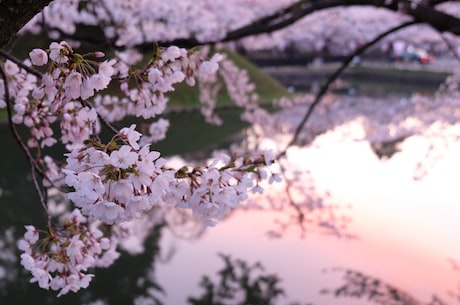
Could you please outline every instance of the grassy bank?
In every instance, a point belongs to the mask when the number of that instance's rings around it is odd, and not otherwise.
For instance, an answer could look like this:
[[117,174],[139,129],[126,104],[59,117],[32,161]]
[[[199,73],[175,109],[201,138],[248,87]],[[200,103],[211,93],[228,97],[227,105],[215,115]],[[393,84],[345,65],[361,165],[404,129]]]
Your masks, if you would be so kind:
[[[199,98],[199,93],[197,88],[181,84],[176,90],[169,95],[171,106],[175,109],[179,108],[192,109],[188,111],[175,111],[168,114],[165,117],[170,120],[171,125],[166,139],[154,145],[154,149],[159,149],[164,155],[190,153],[205,150],[227,144],[231,137],[236,133],[247,127],[247,123],[240,120],[241,110],[235,108],[227,107],[233,104],[224,87],[219,94],[217,103],[220,108],[216,111],[223,121],[222,126],[215,126],[206,123],[196,107],[200,105]],[[256,91],[262,104],[287,94],[285,87],[265,72],[241,56],[232,52],[226,51],[226,55],[238,66],[247,71],[251,80],[256,86]]]
[[[232,60],[237,66],[247,71],[250,79],[254,83],[261,102],[262,103],[273,100],[275,98],[283,96],[287,93],[285,87],[268,74],[252,63],[243,57],[231,51],[225,50],[224,52],[228,58]],[[198,86],[191,87],[184,83],[175,86],[176,90],[167,94],[170,99],[169,105],[175,108],[196,106],[200,106]],[[220,91],[218,97],[218,106],[225,106],[232,105],[233,103],[228,95],[222,80],[220,80],[222,89]]]

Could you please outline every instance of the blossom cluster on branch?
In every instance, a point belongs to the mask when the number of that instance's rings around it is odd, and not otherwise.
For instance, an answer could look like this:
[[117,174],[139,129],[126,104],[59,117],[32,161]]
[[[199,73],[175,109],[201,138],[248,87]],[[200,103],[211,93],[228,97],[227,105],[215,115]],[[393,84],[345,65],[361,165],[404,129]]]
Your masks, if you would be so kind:
[[[214,225],[249,196],[248,192],[262,192],[260,184],[263,180],[278,181],[280,177],[263,168],[270,166],[273,159],[267,154],[224,157],[203,166],[186,166],[178,169],[166,168],[166,160],[156,151],[150,149],[151,145],[165,136],[170,122],[161,118],[150,125],[151,135],[142,136],[134,124],[116,131],[110,123],[133,115],[145,119],[154,118],[164,113],[168,100],[166,93],[174,90],[174,84],[185,82],[192,86],[197,82],[210,84],[217,81],[216,74],[223,56],[217,53],[208,60],[209,49],[205,48],[188,51],[177,47],[159,48],[143,68],[131,68],[120,59],[103,60],[104,52],[92,52],[82,55],[74,51],[69,42],[51,42],[48,49],[34,49],[29,54],[29,59],[21,63],[8,60],[0,64],[4,76],[0,81],[2,92],[0,107],[9,109],[13,130],[17,124],[29,127],[27,143],[23,148],[29,157],[33,171],[43,175],[42,185],[47,188],[54,187],[64,191],[67,197],[77,208],[69,220],[57,222],[49,218],[45,236],[38,238],[40,230],[28,225],[24,240],[19,243],[23,252],[22,263],[42,288],[60,290],[58,296],[87,287],[91,279],[88,270],[100,265],[97,259],[108,249],[112,254],[121,237],[112,235],[120,225],[136,219],[157,206],[188,209],[206,226]],[[68,151],[64,165],[43,153],[41,148],[54,146],[62,142]],[[107,144],[100,141],[101,122],[115,134]],[[105,236],[94,228],[97,223],[111,228]],[[40,195],[41,205],[49,215],[45,194]],[[244,107],[244,88],[240,98],[239,106]],[[118,94],[98,95],[105,89]],[[58,124],[60,135],[54,134],[53,128]],[[247,89],[248,95],[255,89],[250,85]],[[38,187],[39,194],[44,192]]]
[[[273,162],[270,152],[257,157],[225,158],[214,160],[210,165],[191,168],[183,167],[178,170],[165,168],[165,161],[157,151],[150,151],[148,144],[140,148],[137,142],[141,134],[132,127],[124,128],[106,145],[91,139],[87,143],[67,154],[67,164],[62,170],[65,175],[65,184],[73,189],[66,195],[79,209],[74,210],[69,218],[59,225],[49,224],[44,238],[39,239],[39,230],[32,226],[26,226],[25,239],[20,241],[19,246],[24,253],[21,257],[21,262],[33,275],[32,282],[38,281],[40,288],[60,290],[58,296],[87,287],[91,279],[91,274],[86,273],[90,267],[109,266],[117,257],[115,247],[122,237],[111,235],[104,236],[99,229],[91,229],[97,224],[108,226],[134,220],[157,205],[163,205],[191,210],[207,226],[214,225],[239,204],[248,197],[248,192],[262,192],[260,184],[261,180],[280,181],[278,174],[269,173],[264,168]],[[117,144],[118,140],[127,144]],[[112,226],[111,230],[116,230],[116,226]]]
[[26,226],[26,232],[23,239],[18,242],[19,249],[25,252],[21,256],[21,263],[26,270],[30,271],[33,277],[30,282],[37,282],[40,287],[46,289],[59,290],[58,296],[64,295],[70,291],[75,292],[82,288],[87,288],[93,276],[89,272],[90,268],[110,266],[119,255],[115,248],[117,244],[115,237],[108,239],[95,223],[89,226],[85,217],[81,215],[80,210],[76,209],[62,220],[62,225],[57,228],[49,226],[47,231],[40,230],[31,225]]
[[[145,118],[152,118],[163,113],[166,108],[167,99],[165,93],[174,90],[174,84],[186,81],[190,85],[195,85],[195,77],[204,82],[214,81],[221,55],[217,54],[206,62],[207,50],[187,51],[174,46],[166,49],[159,49],[152,60],[142,69],[132,69],[119,60],[97,61],[105,55],[101,52],[94,52],[83,55],[77,54],[68,43],[64,42],[52,42],[47,50],[35,49],[28,53],[31,59],[20,65],[7,60],[2,66],[5,76],[0,85],[9,92],[1,101],[1,107],[13,107],[12,123],[29,127],[28,148],[36,148],[55,145],[59,142],[67,144],[66,162],[62,168],[50,156],[42,156],[38,149],[35,158],[42,160],[44,180],[43,185],[70,189],[66,196],[79,210],[74,210],[69,219],[56,223],[49,221],[44,237],[39,238],[39,230],[32,226],[27,226],[25,237],[19,244],[23,253],[21,262],[41,288],[59,290],[58,296],[87,287],[93,276],[87,271],[102,264],[108,266],[116,259],[115,250],[119,238],[109,233],[104,238],[100,230],[94,228],[97,223],[113,227],[108,232],[117,231],[116,227],[126,222],[134,220],[158,205],[188,209],[205,225],[214,225],[246,198],[248,191],[261,192],[260,182],[266,179],[279,180],[275,173],[270,175],[263,168],[271,165],[272,159],[268,154],[252,157],[228,157],[205,166],[183,167],[178,170],[165,167],[165,161],[157,151],[151,151],[149,141],[162,139],[169,124],[164,118],[154,122],[150,129],[152,135],[143,140],[135,125],[120,129],[106,145],[99,140],[100,116],[107,123],[132,115]],[[107,88],[114,82],[119,82],[120,96],[94,96],[97,92]],[[28,71],[29,66],[46,67],[40,79]],[[52,127],[55,122],[59,124],[61,132],[59,141],[54,134]],[[108,251],[112,254],[109,262],[104,254]]]

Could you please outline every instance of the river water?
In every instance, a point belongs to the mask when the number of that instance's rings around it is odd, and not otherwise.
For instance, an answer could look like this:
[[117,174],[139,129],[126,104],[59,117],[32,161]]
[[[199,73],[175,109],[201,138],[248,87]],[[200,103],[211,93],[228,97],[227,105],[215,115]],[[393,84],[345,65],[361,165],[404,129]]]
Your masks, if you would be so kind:
[[[458,199],[460,194],[458,183],[460,176],[459,143],[451,143],[441,158],[431,165],[422,179],[414,180],[419,160],[423,159],[430,142],[422,137],[409,138],[402,144],[401,151],[385,161],[380,160],[365,141],[343,140],[344,129],[358,138],[363,131],[359,124],[352,123],[316,138],[313,148],[291,148],[288,158],[300,168],[311,171],[318,192],[330,193],[328,201],[338,204],[352,220],[347,229],[347,233],[355,234],[356,238],[341,238],[310,232],[304,238],[295,227],[284,233],[283,237],[274,239],[267,236],[267,232],[275,226],[280,212],[264,211],[238,211],[215,228],[210,229],[198,240],[176,242],[177,251],[169,263],[158,267],[158,278],[162,278],[164,286],[175,293],[168,294],[169,304],[182,304],[186,294],[196,289],[196,283],[203,274],[214,275],[222,263],[215,253],[224,253],[253,262],[259,261],[270,271],[279,275],[288,295],[287,299],[316,304],[357,304],[356,300],[345,298],[336,299],[319,293],[325,288],[338,288],[342,283],[343,271],[331,272],[336,268],[355,270],[379,279],[411,295],[422,302],[428,303],[434,293],[447,302],[453,303],[447,292],[456,289],[460,274],[453,271],[449,259],[456,259],[460,250],[460,243],[456,233],[460,228]],[[373,304],[362,299],[362,304]]]
[[[317,137],[309,147],[292,147],[288,152],[288,159],[299,169],[310,172],[309,179],[314,179],[315,194],[321,194],[350,220],[341,237],[324,234],[311,227],[303,234],[297,225],[290,226],[277,238],[270,234],[286,216],[282,210],[252,208],[237,210],[219,224],[202,232],[191,221],[173,228],[158,228],[145,240],[143,253],[126,254],[110,269],[97,271],[95,279],[88,290],[56,299],[55,293],[43,291],[27,281],[29,277],[19,266],[15,249],[15,239],[22,234],[22,225],[42,221],[40,208],[28,177],[25,159],[13,141],[6,126],[1,126],[0,131],[4,145],[1,151],[0,204],[4,210],[0,215],[0,304],[111,304],[132,304],[137,297],[137,305],[156,304],[152,301],[157,297],[165,304],[175,305],[186,304],[189,296],[199,297],[205,291],[198,286],[203,275],[208,275],[217,286],[220,279],[217,273],[225,264],[219,253],[245,261],[250,265],[260,262],[265,268],[262,274],[275,274],[286,294],[274,303],[287,304],[297,301],[301,304],[373,304],[364,297],[357,299],[322,294],[321,290],[337,288],[344,284],[345,270],[353,270],[377,279],[407,293],[422,303],[428,303],[434,293],[447,303],[455,303],[447,291],[457,291],[460,274],[453,270],[450,260],[460,259],[459,220],[460,143],[450,142],[430,164],[422,178],[414,179],[419,163],[432,142],[420,136],[407,138],[400,145],[400,151],[385,159],[380,159],[367,142],[361,140],[365,131],[358,120],[350,120],[342,125]],[[274,187],[268,190],[274,198],[285,198],[285,191]],[[392,291],[386,286],[381,284],[381,291]],[[182,215],[170,215],[171,219],[178,219]],[[401,98],[400,93],[389,98]],[[455,125],[450,132],[457,133]],[[304,186],[313,182],[307,179]]]

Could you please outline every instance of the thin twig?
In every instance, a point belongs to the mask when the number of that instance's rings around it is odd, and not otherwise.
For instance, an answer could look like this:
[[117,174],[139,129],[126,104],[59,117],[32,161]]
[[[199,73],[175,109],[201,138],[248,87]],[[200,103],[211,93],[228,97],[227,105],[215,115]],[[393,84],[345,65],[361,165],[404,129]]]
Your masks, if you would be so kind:
[[[117,129],[109,122],[103,117],[101,116],[99,112],[96,111],[97,115],[99,119],[102,123],[105,126],[111,131],[115,134],[119,134],[119,130]],[[94,108],[90,103],[84,100],[81,100],[81,104],[91,109],[92,108]]]
[[293,195],[292,197],[291,186],[289,180],[286,174],[286,167],[281,163],[283,162],[278,162],[282,175],[283,175],[286,186],[285,185],[285,190],[287,197],[289,203],[297,213],[297,220],[301,229],[303,235],[306,231],[304,223],[305,219],[305,214],[300,207],[294,200]]
[[1,56],[15,63],[29,73],[34,75],[40,78],[42,77],[42,73],[26,65],[20,60],[12,55],[6,51],[2,49],[0,49],[0,56]]
[[288,143],[284,149],[278,154],[277,159],[282,157],[286,154],[287,150],[290,146],[294,145],[297,140],[310,117],[315,109],[319,104],[322,100],[322,98],[329,89],[330,85],[334,82],[349,65],[352,61],[354,57],[358,56],[370,47],[388,35],[403,28],[416,24],[419,21],[409,21],[392,28],[382,33],[376,37],[372,40],[358,48],[354,53],[347,57],[340,67],[334,72],[322,86],[320,90],[315,97],[314,101],[310,105],[305,114],[303,118],[296,129],[292,138]]
[[4,91],[4,96],[7,109],[9,125],[14,137],[25,154],[28,160],[31,170],[31,174],[33,183],[39,197],[40,203],[44,210],[46,217],[48,218],[48,222],[50,222],[50,215],[48,212],[48,208],[45,199],[45,195],[44,195],[40,186],[36,175],[37,167],[38,167],[34,159],[25,145],[22,140],[12,120],[12,113],[11,102],[9,92],[8,81],[5,73],[2,67],[0,65],[0,73],[3,81]]
[[444,42],[455,58],[459,61],[460,61],[460,57],[458,53],[450,41],[442,33],[438,31],[438,33],[441,38]]
[[[39,173],[41,177],[49,182],[51,186],[58,188],[50,178],[46,175],[42,169],[31,155],[28,149],[21,139],[18,133],[15,128],[14,124],[10,124],[12,130],[15,137],[22,149],[26,154],[28,159],[32,160],[35,170]],[[28,72],[38,77],[42,78],[42,73],[27,66],[21,61],[4,50],[0,49],[0,55],[16,63],[22,68]],[[10,119],[12,117],[12,113],[8,113]],[[7,105],[9,106],[9,101],[7,101]]]

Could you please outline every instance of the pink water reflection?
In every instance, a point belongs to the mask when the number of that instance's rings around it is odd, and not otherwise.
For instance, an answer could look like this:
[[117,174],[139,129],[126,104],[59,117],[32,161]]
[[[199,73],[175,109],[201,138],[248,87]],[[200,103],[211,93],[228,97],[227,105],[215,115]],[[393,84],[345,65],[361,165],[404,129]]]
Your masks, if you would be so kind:
[[[302,240],[296,232],[290,232],[280,239],[268,239],[265,233],[273,226],[273,219],[278,216],[272,212],[251,212],[239,211],[215,228],[211,229],[197,242],[175,241],[179,251],[170,263],[158,268],[158,278],[168,292],[168,304],[185,304],[185,296],[198,294],[197,284],[203,274],[214,274],[222,265],[216,253],[220,252],[245,259],[249,262],[261,261],[269,272],[277,273],[283,280],[289,299],[318,304],[366,304],[354,300],[336,299],[318,294],[323,287],[336,288],[341,282],[341,273],[323,273],[324,269],[338,266],[358,270],[383,280],[411,294],[419,300],[428,302],[434,292],[450,304],[453,300],[446,296],[447,290],[455,288],[460,279],[460,275],[452,271],[447,258],[457,258],[460,262],[460,240],[457,233],[460,228],[458,217],[460,213],[460,144],[451,144],[441,160],[436,163],[422,180],[414,181],[413,176],[416,163],[421,160],[428,144],[423,138],[409,138],[402,144],[403,151],[384,161],[379,160],[371,151],[368,143],[351,140],[343,140],[339,132],[331,132],[317,139],[318,148],[308,149],[292,148],[288,155],[297,165],[311,170],[319,188],[329,190],[334,201],[344,205],[351,204],[353,208],[347,213],[353,220],[348,230],[360,236],[358,240],[347,240],[313,234],[309,234]],[[164,243],[172,243],[171,238]]]

